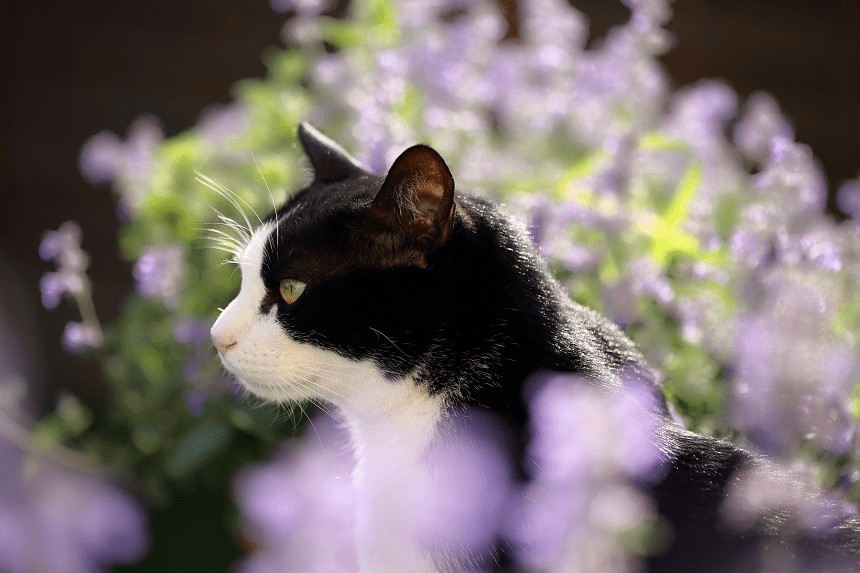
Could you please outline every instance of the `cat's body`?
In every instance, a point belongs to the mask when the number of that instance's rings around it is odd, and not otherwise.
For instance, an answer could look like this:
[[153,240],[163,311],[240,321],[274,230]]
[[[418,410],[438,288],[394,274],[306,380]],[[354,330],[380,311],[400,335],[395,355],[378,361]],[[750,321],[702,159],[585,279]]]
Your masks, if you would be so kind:
[[[632,375],[653,389],[656,435],[666,459],[666,476],[649,486],[659,512],[674,532],[668,549],[647,561],[649,571],[715,571],[756,570],[758,532],[737,533],[722,523],[720,511],[727,488],[739,468],[759,464],[755,457],[727,442],[690,434],[671,422],[663,397],[638,351],[616,326],[596,313],[569,301],[535,252],[523,230],[489,201],[458,191],[455,204],[453,180],[439,155],[420,145],[404,152],[384,178],[365,172],[343,150],[306,125],[299,132],[315,172],[314,182],[270,216],[238,255],[243,274],[241,291],[212,328],[213,339],[225,365],[255,394],[275,401],[320,399],[334,403],[344,412],[357,452],[356,486],[359,491],[359,559],[363,571],[437,570],[432,556],[415,553],[409,543],[408,468],[418,465],[441,423],[453,413],[476,407],[492,411],[512,429],[514,457],[519,460],[530,433],[523,386],[536,372],[571,372],[610,392],[624,391],[624,379]],[[815,547],[838,556],[841,570],[860,569],[860,545],[854,522],[848,519],[832,539],[813,540]],[[512,566],[500,546],[497,557],[503,568]],[[299,293],[294,301],[283,298],[285,285]],[[528,478],[528,470],[518,467],[519,477]]]

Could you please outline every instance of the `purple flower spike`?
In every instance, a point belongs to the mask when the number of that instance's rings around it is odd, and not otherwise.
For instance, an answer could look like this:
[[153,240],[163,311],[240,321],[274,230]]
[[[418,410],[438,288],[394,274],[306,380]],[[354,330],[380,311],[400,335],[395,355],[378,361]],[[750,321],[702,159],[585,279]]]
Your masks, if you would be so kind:
[[80,256],[80,249],[82,234],[80,227],[75,221],[66,221],[55,231],[48,231],[44,233],[39,248],[40,257],[45,261],[53,260],[59,263],[63,263],[76,269],[84,269],[87,259]]
[[136,282],[137,291],[146,297],[161,300],[169,310],[175,310],[179,304],[179,294],[180,282],[183,274],[184,248],[180,245],[159,246],[146,248],[134,266],[132,272]]
[[133,121],[128,130],[126,140],[122,141],[118,136],[110,132],[104,131],[90,138],[83,147],[79,159],[79,167],[84,178],[93,183],[113,182],[113,188],[121,197],[120,211],[133,214],[137,211],[154,164],[156,152],[164,138],[159,122],[151,116],[141,116]]

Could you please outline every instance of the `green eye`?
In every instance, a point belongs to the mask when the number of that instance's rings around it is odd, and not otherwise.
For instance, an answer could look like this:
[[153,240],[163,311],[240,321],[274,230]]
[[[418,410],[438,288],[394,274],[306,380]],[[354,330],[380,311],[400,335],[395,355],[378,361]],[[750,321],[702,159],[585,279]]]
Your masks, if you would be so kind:
[[306,287],[306,283],[293,279],[285,279],[280,282],[280,295],[287,304],[293,304],[301,295]]

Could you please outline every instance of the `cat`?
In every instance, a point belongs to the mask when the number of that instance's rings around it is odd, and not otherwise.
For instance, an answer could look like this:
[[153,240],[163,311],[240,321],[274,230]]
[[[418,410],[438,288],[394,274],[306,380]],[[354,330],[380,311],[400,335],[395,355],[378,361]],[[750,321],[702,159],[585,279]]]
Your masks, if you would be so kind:
[[[210,331],[222,363],[252,394],[274,402],[317,400],[335,404],[343,414],[356,450],[355,488],[360,492],[357,511],[359,564],[362,571],[438,571],[441,567],[433,556],[410,547],[406,488],[410,467],[417,467],[439,431],[454,414],[474,407],[494,414],[509,427],[511,449],[519,480],[530,477],[521,462],[531,422],[524,396],[526,382],[540,372],[569,372],[603,390],[624,392],[625,372],[644,382],[654,397],[655,439],[668,460],[664,478],[646,487],[659,514],[672,530],[669,545],[643,562],[648,571],[757,571],[756,548],[767,532],[779,530],[779,516],[742,532],[726,527],[720,514],[727,490],[746,468],[770,468],[765,460],[729,442],[690,433],[673,422],[659,385],[634,344],[611,321],[570,300],[550,274],[523,229],[490,200],[455,189],[454,178],[442,157],[430,147],[418,144],[401,153],[384,178],[367,171],[340,146],[306,123],[300,124],[298,136],[313,170],[313,181],[265,219],[237,255],[242,275],[239,294],[222,312]],[[796,570],[860,570],[860,534],[856,518],[839,517],[825,535],[796,535],[791,544]],[[498,569],[515,570],[516,565],[501,539],[494,556]]]

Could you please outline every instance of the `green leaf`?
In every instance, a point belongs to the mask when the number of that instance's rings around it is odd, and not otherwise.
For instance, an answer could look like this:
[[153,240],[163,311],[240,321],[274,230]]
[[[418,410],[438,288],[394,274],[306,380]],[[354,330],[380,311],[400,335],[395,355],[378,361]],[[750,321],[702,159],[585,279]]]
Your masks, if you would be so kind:
[[697,163],[693,163],[687,170],[672,200],[662,215],[644,225],[643,232],[651,238],[650,255],[663,269],[667,266],[673,254],[679,253],[699,258],[701,255],[699,242],[697,238],[683,230],[683,223],[688,215],[689,207],[701,181],[702,171],[701,166]]
[[639,139],[638,144],[639,148],[648,151],[661,151],[665,150],[678,151],[683,151],[689,149],[689,145],[680,139],[668,136],[666,134],[655,132],[650,132],[642,135]]
[[603,151],[600,151],[584,156],[570,166],[565,172],[556,187],[556,192],[557,196],[561,196],[571,183],[585,178],[596,172],[600,168],[604,166],[609,160],[609,155]]
[[165,470],[168,476],[178,478],[188,475],[201,467],[219,455],[230,443],[232,433],[228,425],[218,420],[203,420],[191,428],[179,438],[167,460]]

